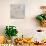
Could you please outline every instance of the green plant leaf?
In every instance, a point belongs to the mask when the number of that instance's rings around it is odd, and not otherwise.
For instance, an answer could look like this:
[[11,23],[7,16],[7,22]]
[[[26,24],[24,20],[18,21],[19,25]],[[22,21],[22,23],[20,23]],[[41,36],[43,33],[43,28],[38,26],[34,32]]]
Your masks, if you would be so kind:
[[44,20],[44,18],[40,15],[39,15],[35,18],[40,21]]
[[[10,37],[15,36],[16,36],[16,35],[18,32],[15,26],[6,26],[6,30],[5,28],[6,33],[5,31],[6,36]],[[14,30],[14,28],[15,28],[15,29]]]

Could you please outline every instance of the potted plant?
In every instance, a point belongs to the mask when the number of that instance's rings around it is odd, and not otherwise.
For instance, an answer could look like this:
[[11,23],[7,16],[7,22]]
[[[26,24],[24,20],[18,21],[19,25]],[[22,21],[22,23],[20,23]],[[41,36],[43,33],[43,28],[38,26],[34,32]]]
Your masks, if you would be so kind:
[[39,20],[39,21],[41,25],[41,26],[46,27],[46,14],[42,14],[35,17],[37,18],[35,19]]
[[41,14],[37,16],[36,17],[37,21],[38,19],[42,27],[46,27],[46,6],[42,6],[40,7],[42,11],[42,14]]
[[6,36],[7,36],[10,41],[7,42],[10,42],[12,37],[13,36],[17,36],[18,31],[17,30],[15,26],[6,26],[5,31]]

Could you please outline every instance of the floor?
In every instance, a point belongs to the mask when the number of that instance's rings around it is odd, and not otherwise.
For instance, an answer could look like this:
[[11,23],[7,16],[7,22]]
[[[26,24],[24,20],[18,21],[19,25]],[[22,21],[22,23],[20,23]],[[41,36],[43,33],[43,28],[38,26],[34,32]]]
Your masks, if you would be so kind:
[[37,45],[29,44],[31,45],[27,44],[23,44],[25,45],[14,45],[17,46],[46,46],[46,44],[44,45]]

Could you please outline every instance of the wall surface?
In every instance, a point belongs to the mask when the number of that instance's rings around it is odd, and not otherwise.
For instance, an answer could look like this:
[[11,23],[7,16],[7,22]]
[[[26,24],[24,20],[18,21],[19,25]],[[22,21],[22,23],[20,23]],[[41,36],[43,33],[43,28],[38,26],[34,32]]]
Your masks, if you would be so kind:
[[[45,28],[40,27],[36,21],[35,17],[36,15],[41,13],[40,6],[45,5],[46,5],[46,0],[0,0],[0,34],[4,33],[4,29],[6,25],[15,25],[17,27],[18,31],[19,31],[18,36],[21,36],[23,34],[25,36],[31,36],[31,34],[36,34],[36,30],[38,29],[42,29],[46,30]],[[22,3],[23,4],[24,2],[25,6],[25,19],[11,19],[10,16],[10,4],[21,4]],[[41,37],[41,36],[40,35],[40,37]]]

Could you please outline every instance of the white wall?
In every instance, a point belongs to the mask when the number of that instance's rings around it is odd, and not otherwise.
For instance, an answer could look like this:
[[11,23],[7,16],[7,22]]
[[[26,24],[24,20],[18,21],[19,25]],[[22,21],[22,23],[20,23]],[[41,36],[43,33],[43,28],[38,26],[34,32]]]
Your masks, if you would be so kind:
[[[42,12],[40,11],[40,7],[41,5],[46,5],[46,0],[0,0],[0,32],[1,34],[4,32],[4,29],[6,25],[15,25],[17,28],[19,32],[19,36],[22,32],[25,35],[31,36],[31,32],[33,34],[32,32],[36,33],[36,29],[41,29],[41,27],[38,26],[38,23],[36,22],[35,17],[37,14],[40,14]],[[24,3],[25,4],[25,19],[12,19],[10,18],[10,4],[18,4],[18,3]],[[44,28],[43,29],[44,29]],[[45,29],[46,30],[46,29]],[[2,33],[1,32],[2,32]]]

